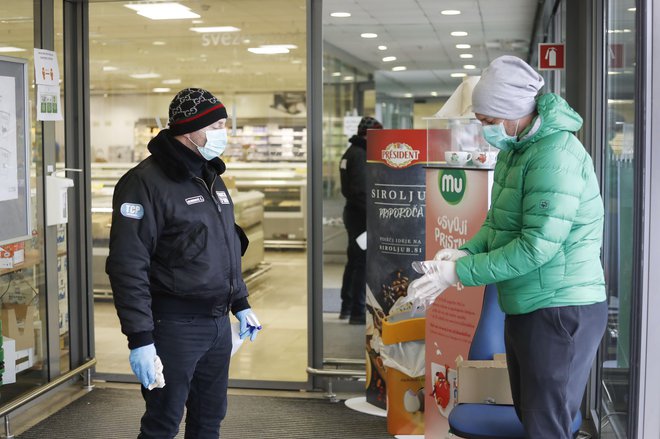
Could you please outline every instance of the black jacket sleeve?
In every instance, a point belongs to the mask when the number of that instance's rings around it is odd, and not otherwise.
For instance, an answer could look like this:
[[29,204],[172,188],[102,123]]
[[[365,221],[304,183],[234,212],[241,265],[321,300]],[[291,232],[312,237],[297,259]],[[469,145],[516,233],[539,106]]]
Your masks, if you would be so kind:
[[350,199],[355,205],[362,206],[366,209],[366,152],[363,148],[355,147],[353,152],[347,159],[347,174],[349,185],[348,191],[350,195]]
[[108,258],[106,264],[106,271],[109,276],[115,305],[121,325],[122,332],[128,337],[129,347],[131,349],[153,343],[153,319],[151,309],[151,300],[149,275],[152,255],[154,251],[159,233],[158,214],[155,209],[158,204],[153,195],[143,180],[133,172],[128,172],[116,185],[113,198],[113,209]]

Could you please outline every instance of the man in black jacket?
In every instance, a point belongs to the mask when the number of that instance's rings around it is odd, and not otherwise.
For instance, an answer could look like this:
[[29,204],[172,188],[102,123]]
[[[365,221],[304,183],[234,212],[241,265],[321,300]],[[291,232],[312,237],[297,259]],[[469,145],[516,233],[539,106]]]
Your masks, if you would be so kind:
[[346,199],[346,203],[343,213],[343,219],[348,235],[347,262],[344,271],[341,292],[342,303],[339,318],[346,319],[350,317],[349,324],[365,324],[366,276],[366,251],[361,248],[356,241],[356,238],[366,231],[366,138],[368,129],[382,129],[382,124],[372,117],[363,117],[358,126],[357,134],[349,139],[350,145],[342,157],[340,164],[341,192]]
[[147,146],[152,155],[126,173],[115,186],[109,256],[106,266],[122,331],[127,336],[131,368],[141,383],[147,410],[141,419],[140,439],[173,438],[177,435],[185,404],[187,410],[185,438],[207,439],[219,437],[220,424],[226,413],[226,395],[230,354],[232,346],[228,311],[234,312],[241,324],[241,338],[249,337],[253,340],[261,327],[247,300],[247,289],[241,275],[241,256],[249,244],[245,235],[235,223],[232,201],[220,175],[226,168],[220,157],[227,143],[226,123],[227,113],[222,103],[208,91],[201,89],[184,89],[176,95],[169,107],[169,129],[162,130]]

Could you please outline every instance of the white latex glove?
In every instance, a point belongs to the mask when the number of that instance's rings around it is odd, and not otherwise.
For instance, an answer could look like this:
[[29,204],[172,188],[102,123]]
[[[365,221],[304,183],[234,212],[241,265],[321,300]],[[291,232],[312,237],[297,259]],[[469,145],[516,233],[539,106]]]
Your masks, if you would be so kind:
[[412,263],[412,266],[415,271],[421,274],[429,275],[434,281],[440,285],[446,285],[445,288],[451,285],[457,284],[460,280],[458,277],[456,270],[456,263],[453,261],[441,261],[433,260],[431,261],[417,261]]
[[412,304],[413,314],[423,311],[435,301],[435,299],[449,286],[438,285],[430,275],[423,275],[423,276],[411,282],[408,287],[406,296],[406,300]]
[[438,251],[434,257],[434,261],[456,261],[461,258],[469,255],[468,251],[455,249],[446,248]]
[[407,298],[412,304],[414,310],[423,310],[430,306],[440,294],[450,286],[459,282],[458,277],[456,273],[455,262],[449,261],[417,261],[412,264],[414,270],[424,275],[410,283],[407,292]]

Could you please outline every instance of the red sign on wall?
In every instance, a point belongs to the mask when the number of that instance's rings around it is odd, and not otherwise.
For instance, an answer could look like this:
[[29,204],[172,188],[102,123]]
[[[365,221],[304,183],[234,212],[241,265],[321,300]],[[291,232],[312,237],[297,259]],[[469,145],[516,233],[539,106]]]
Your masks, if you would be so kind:
[[547,43],[539,43],[539,53],[538,70],[563,70],[565,67],[565,58],[564,54],[565,44]]
[[608,49],[609,53],[609,68],[624,68],[624,45],[619,43],[613,43],[615,44],[610,44]]

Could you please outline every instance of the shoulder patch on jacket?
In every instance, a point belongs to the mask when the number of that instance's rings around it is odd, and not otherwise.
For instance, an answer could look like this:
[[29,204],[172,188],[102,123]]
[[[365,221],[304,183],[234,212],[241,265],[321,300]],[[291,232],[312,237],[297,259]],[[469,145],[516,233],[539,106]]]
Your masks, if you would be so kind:
[[128,218],[137,219],[142,219],[144,215],[144,208],[141,204],[135,203],[123,203],[120,208],[120,213],[124,216]]

